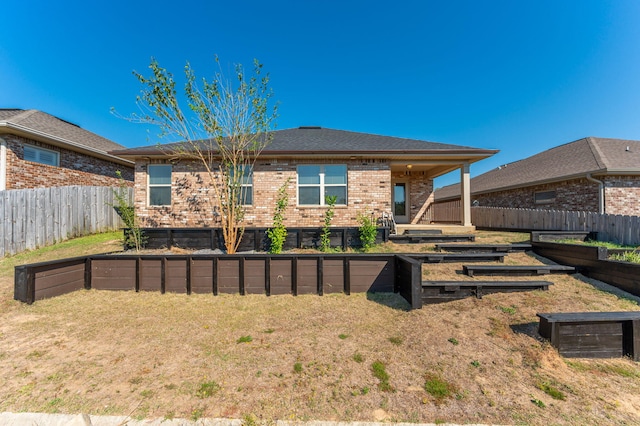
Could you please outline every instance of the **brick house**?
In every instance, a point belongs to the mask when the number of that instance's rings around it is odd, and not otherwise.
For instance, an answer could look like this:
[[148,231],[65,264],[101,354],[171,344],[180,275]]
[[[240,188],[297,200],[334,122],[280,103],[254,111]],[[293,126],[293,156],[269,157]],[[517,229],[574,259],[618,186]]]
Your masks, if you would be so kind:
[[0,109],[0,190],[34,188],[75,185],[92,186],[117,186],[119,182],[115,171],[121,171],[123,178],[132,184],[134,171],[133,162],[112,155],[107,152],[125,147],[44,112],[36,110],[8,109]]
[[[433,198],[433,178],[459,168],[464,182],[469,180],[469,164],[494,155],[497,151],[423,141],[359,133],[315,127],[301,127],[273,132],[271,143],[262,151],[246,184],[247,198],[245,225],[252,227],[267,227],[272,225],[272,218],[278,189],[288,180],[289,207],[285,216],[285,226],[314,227],[321,226],[326,208],[324,195],[338,196],[333,224],[337,226],[356,226],[358,214],[372,214],[377,217],[392,210],[398,223],[418,223]],[[110,152],[115,155],[135,161],[135,205],[143,226],[178,227],[215,226],[202,165],[171,154],[166,148],[150,146]],[[465,219],[470,226],[470,206]]]
[[[473,202],[481,206],[515,208],[580,211],[627,215],[640,215],[640,141],[588,137],[576,141],[555,147],[525,159],[504,165],[471,179],[471,194]],[[436,206],[460,199],[460,186],[456,184],[435,190]]]

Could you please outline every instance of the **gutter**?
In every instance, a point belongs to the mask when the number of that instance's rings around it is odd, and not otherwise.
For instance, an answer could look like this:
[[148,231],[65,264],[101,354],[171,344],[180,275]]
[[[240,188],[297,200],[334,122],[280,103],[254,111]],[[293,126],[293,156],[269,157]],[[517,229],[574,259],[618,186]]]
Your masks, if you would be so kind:
[[6,190],[7,163],[7,145],[6,141],[2,138],[0,138],[0,191]]
[[585,178],[589,181],[596,183],[599,185],[599,213],[603,215],[606,211],[605,206],[605,196],[604,183],[601,181],[597,179],[593,178],[591,173],[586,173]]

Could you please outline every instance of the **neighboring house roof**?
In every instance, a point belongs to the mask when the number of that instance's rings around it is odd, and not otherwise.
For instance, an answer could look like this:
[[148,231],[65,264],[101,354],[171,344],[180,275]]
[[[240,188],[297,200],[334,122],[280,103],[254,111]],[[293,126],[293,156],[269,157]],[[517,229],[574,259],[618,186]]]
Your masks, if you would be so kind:
[[[489,157],[499,151],[403,138],[385,136],[315,127],[300,127],[296,128],[275,131],[271,133],[272,140],[262,152],[261,157],[293,156],[298,157],[364,156],[369,157],[383,157],[389,159],[397,159],[414,158],[418,156],[431,156],[472,162]],[[124,150],[112,151],[112,154],[133,159],[146,156],[165,156],[175,152],[175,148],[182,144],[173,144],[148,146]]]
[[131,161],[110,155],[109,151],[125,148],[124,146],[84,129],[74,124],[38,110],[6,109],[0,109],[0,133],[14,134],[53,145],[122,164],[132,166]]
[[[480,194],[506,190],[584,177],[590,174],[594,175],[615,174],[640,174],[640,141],[604,138],[588,137],[573,142],[561,145],[522,160],[504,165],[471,179],[471,194]],[[458,183],[435,190],[435,197],[437,201],[460,197],[460,187]]]

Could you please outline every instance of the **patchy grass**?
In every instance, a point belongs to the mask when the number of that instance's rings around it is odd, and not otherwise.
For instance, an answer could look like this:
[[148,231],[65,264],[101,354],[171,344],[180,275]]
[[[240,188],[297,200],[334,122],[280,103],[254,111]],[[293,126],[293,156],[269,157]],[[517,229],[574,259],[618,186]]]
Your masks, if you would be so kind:
[[[406,302],[396,294],[328,294],[324,296],[198,295],[94,291],[80,291],[26,305],[13,300],[13,268],[19,256],[0,261],[0,411],[32,411],[126,415],[136,418],[233,418],[265,425],[278,419],[309,420],[370,421],[383,418],[394,422],[512,424],[593,424],[604,425],[635,424],[640,415],[640,366],[626,358],[605,360],[564,359],[536,333],[536,312],[638,310],[638,303],[601,291],[578,275],[544,277],[554,283],[547,292],[504,293],[427,306],[417,311],[408,311]],[[120,234],[110,234],[23,255],[21,263],[117,250]],[[423,267],[433,280],[471,279],[460,274],[461,264],[431,264]],[[478,243],[526,241],[527,234],[477,233]],[[546,260],[518,252],[507,257],[516,264],[542,263]],[[390,243],[383,248],[389,251],[430,251],[430,245],[405,245],[399,248]],[[238,344],[239,338],[251,336],[251,344]],[[454,336],[459,346],[448,340]]]
[[437,403],[441,403],[445,400],[453,396],[456,391],[456,389],[454,385],[446,381],[439,376],[434,374],[428,373],[425,378],[424,388],[426,392],[434,398]]
[[612,260],[628,262],[633,263],[640,263],[640,252],[634,251],[625,251],[627,252],[619,253],[612,254],[608,257]]

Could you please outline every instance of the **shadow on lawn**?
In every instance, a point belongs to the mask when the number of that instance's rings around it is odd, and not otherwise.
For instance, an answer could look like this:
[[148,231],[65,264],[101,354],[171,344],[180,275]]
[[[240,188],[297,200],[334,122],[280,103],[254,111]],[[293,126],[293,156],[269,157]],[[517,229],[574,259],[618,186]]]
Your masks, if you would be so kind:
[[538,334],[538,330],[539,322],[530,322],[528,323],[516,324],[510,325],[510,327],[514,333],[519,334],[523,334],[533,338],[540,341],[545,340]]
[[410,311],[410,305],[400,294],[384,292],[385,293],[366,292],[367,299],[382,305],[390,307],[394,309],[405,311]]

